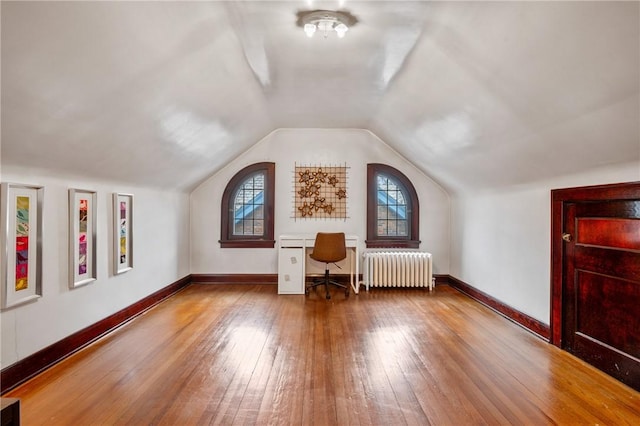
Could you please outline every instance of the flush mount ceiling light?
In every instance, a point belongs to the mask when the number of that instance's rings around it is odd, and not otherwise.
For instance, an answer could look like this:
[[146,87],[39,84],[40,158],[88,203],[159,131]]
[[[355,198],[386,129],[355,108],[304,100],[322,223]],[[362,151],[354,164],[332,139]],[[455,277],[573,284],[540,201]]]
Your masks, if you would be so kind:
[[326,39],[334,30],[339,38],[343,38],[348,30],[358,21],[354,16],[347,12],[323,10],[315,10],[309,11],[298,12],[298,20],[297,24],[304,29],[305,34],[309,37],[313,37],[316,31],[320,31]]

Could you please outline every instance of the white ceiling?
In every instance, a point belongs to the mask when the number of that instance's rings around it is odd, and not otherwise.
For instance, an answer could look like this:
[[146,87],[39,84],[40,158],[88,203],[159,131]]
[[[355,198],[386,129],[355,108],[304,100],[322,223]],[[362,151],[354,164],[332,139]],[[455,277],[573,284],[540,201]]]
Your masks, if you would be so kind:
[[521,183],[640,159],[640,2],[466,2],[344,1],[344,8],[360,20],[343,39],[315,37],[309,40],[296,24],[296,13],[302,9],[338,9],[338,1],[278,1],[196,2],[1,2],[2,164],[40,168],[189,190],[276,128],[363,128],[371,131],[451,191],[471,190]]

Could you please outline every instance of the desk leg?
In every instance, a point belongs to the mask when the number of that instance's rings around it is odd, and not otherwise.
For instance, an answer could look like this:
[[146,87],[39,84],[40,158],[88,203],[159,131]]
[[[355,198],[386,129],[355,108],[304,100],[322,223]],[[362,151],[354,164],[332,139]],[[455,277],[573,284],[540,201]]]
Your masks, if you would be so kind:
[[355,294],[359,294],[359,275],[358,254],[358,250],[356,246],[350,251],[350,284]]
[[357,245],[354,249],[355,267],[355,274],[356,288],[355,290],[356,294],[359,294],[360,281],[359,278],[359,253]]
[[353,251],[351,250],[349,250],[350,264],[350,285],[354,292],[355,293],[357,294],[357,291],[354,284],[354,272],[353,255]]

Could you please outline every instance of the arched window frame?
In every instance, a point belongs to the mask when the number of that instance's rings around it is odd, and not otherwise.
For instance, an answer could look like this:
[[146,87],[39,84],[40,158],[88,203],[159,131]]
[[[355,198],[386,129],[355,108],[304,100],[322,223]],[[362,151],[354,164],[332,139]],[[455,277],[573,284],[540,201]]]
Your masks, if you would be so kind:
[[[221,204],[221,237],[219,241],[222,248],[272,248],[275,246],[274,231],[274,210],[275,188],[275,163],[267,162],[263,162],[250,165],[242,169],[231,178],[224,191]],[[262,236],[250,235],[233,235],[233,217],[234,196],[241,185],[250,177],[259,172],[263,172],[265,177],[264,188],[265,186],[264,205],[264,231]]]
[[[388,165],[375,163],[367,164],[367,238],[365,242],[367,248],[419,248],[420,243],[419,236],[419,202],[416,190],[411,182],[402,172]],[[408,200],[407,211],[408,216],[407,220],[410,228],[407,236],[379,236],[377,230],[377,175],[386,175],[399,184],[403,188],[403,193]]]

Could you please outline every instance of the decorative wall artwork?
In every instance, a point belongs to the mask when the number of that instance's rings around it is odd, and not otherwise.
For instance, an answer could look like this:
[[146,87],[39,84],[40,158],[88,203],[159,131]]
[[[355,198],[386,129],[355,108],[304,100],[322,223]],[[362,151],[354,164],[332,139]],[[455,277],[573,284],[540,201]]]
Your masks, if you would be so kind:
[[5,248],[2,261],[1,309],[13,307],[40,298],[42,294],[41,282],[42,270],[42,221],[43,187],[17,184],[3,183],[1,187],[2,212],[0,221],[2,225],[1,244]]
[[96,192],[76,189],[69,189],[69,224],[70,234],[69,238],[70,254],[70,280],[69,284],[70,288],[78,287],[89,283],[96,280],[96,212],[97,196]]
[[121,274],[133,268],[133,194],[113,193],[114,240],[113,252],[114,260],[114,274]]
[[294,173],[294,186],[295,190],[294,199],[294,218],[314,219],[347,219],[347,166],[300,166],[296,165]]

